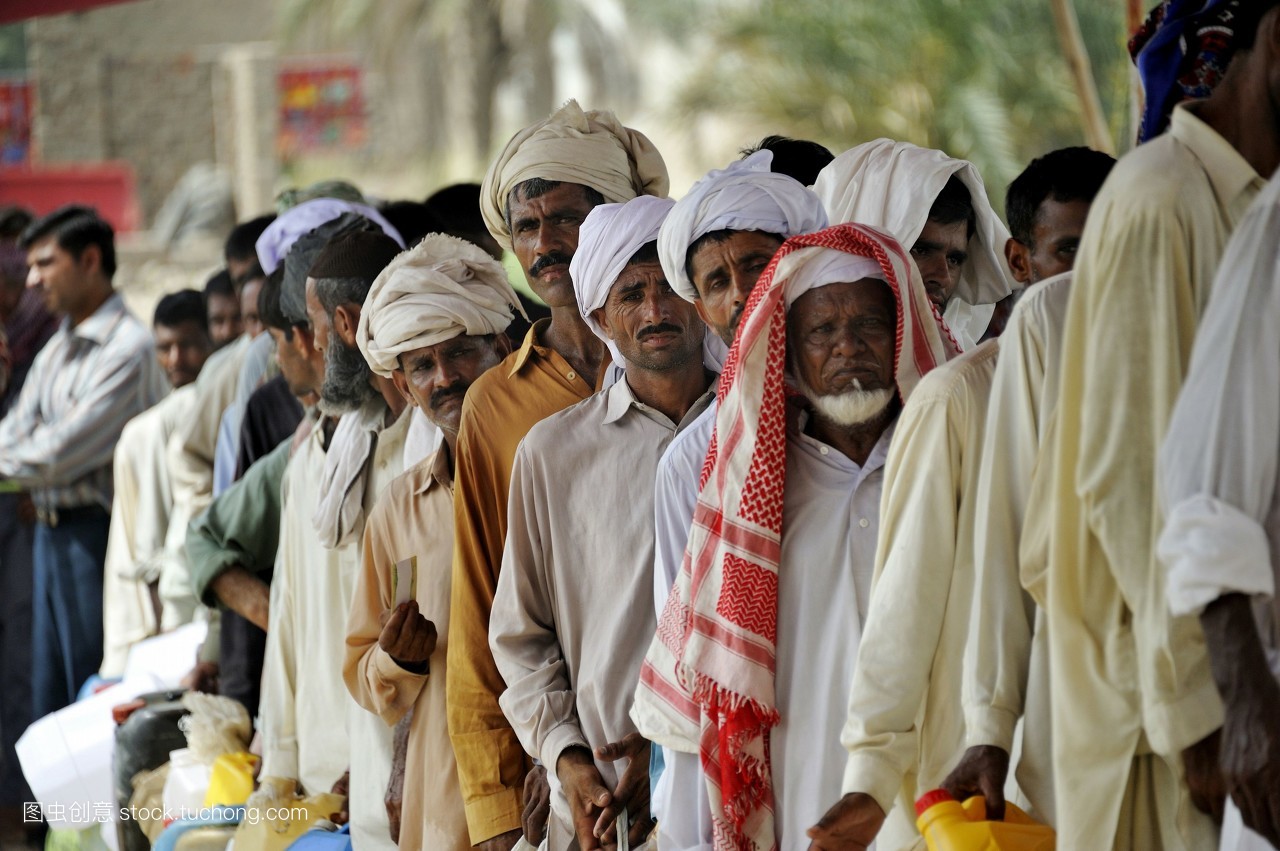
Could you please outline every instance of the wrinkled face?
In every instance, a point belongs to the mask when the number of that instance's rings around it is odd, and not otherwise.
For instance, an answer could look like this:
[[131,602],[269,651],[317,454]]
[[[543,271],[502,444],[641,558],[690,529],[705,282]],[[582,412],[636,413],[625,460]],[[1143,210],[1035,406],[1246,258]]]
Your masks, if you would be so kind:
[[265,279],[259,278],[254,278],[245,282],[242,287],[240,297],[240,316],[242,331],[252,337],[256,337],[262,333],[264,326],[259,315],[258,300],[261,289]]
[[332,324],[327,311],[319,300],[316,289],[316,279],[308,277],[305,284],[305,294],[306,312],[314,338],[314,344],[319,351],[324,352],[328,346],[330,341]]
[[781,237],[760,231],[739,231],[722,241],[706,240],[689,259],[690,277],[698,294],[697,313],[727,345],[732,345],[746,302],[756,283],[783,241]]
[[296,397],[300,398],[318,390],[321,374],[316,368],[315,353],[310,334],[303,330],[295,327],[292,332],[292,339],[288,338],[282,330],[272,327],[267,328],[275,344],[277,362],[291,393]]
[[409,403],[419,408],[436,425],[448,434],[457,435],[465,393],[478,377],[501,360],[494,337],[461,335],[441,343],[404,352],[399,356],[400,368],[393,372],[393,382]]
[[213,347],[208,334],[196,322],[182,322],[175,326],[155,325],[153,331],[158,360],[165,372],[172,387],[179,388],[191,383],[196,379]]
[[895,359],[896,305],[888,285],[880,280],[868,278],[853,282],[835,283],[810,290],[794,302],[788,312],[788,356],[792,371],[801,390],[816,404],[818,397],[834,397],[859,392],[887,391],[886,403],[896,389],[894,377]]
[[1029,249],[1030,284],[1072,270],[1081,236],[1090,207],[1090,201],[1080,200],[1060,202],[1047,197],[1037,210],[1032,230],[1032,244]]
[[236,339],[242,331],[242,324],[240,303],[233,297],[217,294],[208,295],[206,306],[209,328],[209,335],[215,348],[220,348]]
[[968,258],[968,224],[964,220],[944,225],[930,218],[912,248],[910,253],[919,270],[929,298],[940,314],[944,311],[959,281],[962,268]]
[[29,268],[26,286],[41,293],[49,310],[56,313],[76,314],[91,296],[90,277],[99,259],[98,249],[94,246],[86,247],[78,260],[57,244],[55,235],[51,235],[31,245],[26,254]]
[[519,187],[510,194],[509,205],[513,250],[532,289],[550,307],[573,307],[576,303],[568,266],[578,246],[579,227],[594,205],[587,196],[585,188],[579,184],[562,183],[536,198],[522,199]]
[[592,315],[621,352],[628,365],[655,372],[661,372],[684,366],[693,361],[700,362],[705,328],[693,305],[681,298],[671,289],[659,262],[655,260],[628,264],[611,287],[604,306]]

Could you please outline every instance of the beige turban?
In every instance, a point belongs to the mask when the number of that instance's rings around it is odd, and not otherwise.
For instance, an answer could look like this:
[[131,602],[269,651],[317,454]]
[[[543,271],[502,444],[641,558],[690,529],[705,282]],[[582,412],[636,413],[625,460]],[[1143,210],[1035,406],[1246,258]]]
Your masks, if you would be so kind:
[[669,184],[666,166],[658,150],[646,136],[621,124],[613,113],[608,111],[583,111],[576,101],[570,100],[548,119],[521,130],[510,140],[485,177],[481,195],[481,210],[488,230],[500,244],[511,249],[511,233],[505,216],[510,192],[520,183],[533,178],[586,185],[600,192],[606,202],[620,203],[641,195],[667,196]]
[[525,314],[502,266],[481,249],[468,241],[441,234],[429,234],[417,246],[398,255],[375,280],[364,302],[357,330],[357,344],[373,371],[386,378],[399,366],[398,357],[404,352],[440,343],[460,335],[490,335],[504,331],[516,313]]

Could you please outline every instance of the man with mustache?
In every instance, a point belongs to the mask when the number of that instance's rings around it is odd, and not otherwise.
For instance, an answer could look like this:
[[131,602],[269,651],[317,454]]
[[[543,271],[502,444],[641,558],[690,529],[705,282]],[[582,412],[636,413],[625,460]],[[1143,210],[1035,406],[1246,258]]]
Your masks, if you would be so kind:
[[[517,445],[535,423],[593,394],[602,384],[607,367],[605,348],[586,326],[575,302],[569,264],[577,246],[579,225],[595,205],[625,201],[641,194],[667,195],[667,171],[659,153],[644,135],[622,125],[611,112],[584,111],[572,100],[552,116],[517,133],[491,167],[482,187],[482,212],[489,231],[500,244],[514,252],[532,289],[551,309],[551,319],[536,322],[517,351],[477,381],[466,396],[458,438],[454,478],[456,526],[450,629],[451,652],[447,680],[449,722],[472,842],[490,851],[508,851],[521,837],[524,781],[531,765],[497,702],[505,686],[489,648],[487,624],[503,557],[509,485]],[[541,826],[531,825],[529,840],[540,842]]]
[[431,234],[415,247],[399,255],[375,281],[362,310],[356,341],[374,373],[393,381],[408,403],[424,413],[444,435],[442,447],[391,483],[369,515],[363,542],[364,556],[347,620],[344,678],[354,700],[390,727],[411,716],[404,755],[405,776],[398,825],[393,821],[400,847],[462,851],[471,847],[445,711],[445,684],[453,555],[452,472],[464,396],[475,380],[500,361],[511,347],[503,332],[520,307],[502,266],[472,243],[442,234]]
[[693,421],[711,401],[715,374],[704,366],[702,354],[706,330],[692,306],[673,292],[658,260],[656,240],[672,201],[642,196],[626,203],[597,206],[586,218],[572,266],[574,289],[583,320],[606,344],[623,375],[607,389],[533,426],[517,451],[513,470],[507,543],[490,621],[490,644],[507,687],[500,704],[527,752],[546,765],[552,791],[549,851],[599,848],[614,835],[614,820],[625,807],[632,847],[642,847],[649,832],[649,746],[637,733],[628,712],[647,641],[655,625],[651,600],[654,536],[650,523],[654,477],[660,456],[676,433]]
[[[827,217],[816,195],[789,176],[771,171],[773,151],[762,151],[702,177],[676,205],[664,223],[658,242],[664,270],[677,293],[694,305],[700,317],[726,347],[731,346],[749,295],[777,249],[787,237],[822,229]],[[702,466],[714,430],[717,406],[714,401],[698,419],[674,439],[659,464],[656,480],[654,605],[660,614],[680,568],[693,520]],[[709,832],[710,813],[697,755],[662,749],[654,790],[654,805],[663,848],[698,849]]]

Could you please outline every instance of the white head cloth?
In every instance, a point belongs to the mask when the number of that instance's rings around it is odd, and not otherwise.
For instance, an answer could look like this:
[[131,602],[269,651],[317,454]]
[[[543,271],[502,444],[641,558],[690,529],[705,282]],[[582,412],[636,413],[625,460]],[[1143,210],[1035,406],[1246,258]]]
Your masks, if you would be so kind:
[[669,214],[659,236],[660,259],[673,289],[686,300],[693,300],[698,296],[685,270],[687,252],[690,246],[705,234],[720,230],[752,230],[772,233],[785,238],[822,229],[827,226],[828,218],[820,200],[814,193],[789,176],[770,171],[773,155],[771,151],[761,150],[720,170],[713,170],[695,183]]
[[533,178],[584,185],[596,190],[610,203],[623,202],[640,195],[666,196],[670,187],[666,166],[657,149],[644,134],[622,125],[614,114],[608,111],[584,111],[575,100],[570,100],[547,119],[525,128],[513,136],[486,174],[481,191],[481,211],[488,230],[502,246],[511,249],[511,235],[506,216],[508,198],[512,189],[520,183]]
[[598,205],[590,212],[580,227],[578,246],[570,263],[570,274],[580,312],[586,324],[607,346],[615,364],[622,365],[622,357],[616,346],[592,316],[594,311],[604,306],[611,288],[630,260],[641,247],[657,240],[660,227],[674,205],[673,200],[648,196],[640,196],[624,203]]
[[975,215],[975,231],[969,242],[969,255],[946,313],[948,324],[967,349],[985,329],[993,307],[975,312],[963,311],[960,301],[970,306],[993,305],[1017,288],[1002,252],[1010,233],[991,207],[981,176],[972,164],[936,150],[880,138],[845,151],[821,171],[813,187],[833,223],[861,223],[890,232],[908,251],[923,231],[932,204],[953,174],[969,189]]
[[799,255],[807,261],[797,266],[795,272],[783,281],[783,297],[787,310],[806,292],[827,285],[844,282],[854,282],[868,278],[884,281],[886,276],[878,261],[871,257],[859,256],[840,251],[822,250],[809,256]]
[[353,212],[371,220],[403,248],[404,240],[396,229],[376,210],[369,206],[331,198],[320,198],[303,202],[281,214],[266,228],[254,244],[260,265],[266,274],[271,274],[280,264],[298,238],[347,212]]
[[401,353],[443,342],[459,335],[488,335],[503,332],[517,312],[525,314],[502,266],[474,243],[443,234],[429,234],[415,247],[398,255],[376,278],[364,302],[357,329],[357,344],[374,373],[390,378]]

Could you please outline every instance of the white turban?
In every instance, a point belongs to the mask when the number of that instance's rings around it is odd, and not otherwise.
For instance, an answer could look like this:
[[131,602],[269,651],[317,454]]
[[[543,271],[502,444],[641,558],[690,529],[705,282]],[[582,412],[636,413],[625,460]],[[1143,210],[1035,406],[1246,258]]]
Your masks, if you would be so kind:
[[320,198],[303,202],[280,214],[263,232],[254,245],[259,263],[264,272],[269,275],[279,266],[295,242],[303,235],[347,212],[356,213],[374,222],[403,248],[404,240],[396,229],[376,210],[369,206],[332,198]]
[[415,247],[398,255],[378,276],[365,299],[357,330],[357,344],[374,373],[389,378],[403,352],[434,345],[460,335],[489,335],[505,331],[516,312],[525,315],[501,265],[480,248],[467,241],[442,234],[429,234]]
[[[954,174],[969,191],[975,215],[975,229],[969,244],[969,255],[946,313],[949,327],[962,339],[962,347],[968,348],[980,337],[991,317],[993,306],[1016,288],[1003,253],[1010,234],[990,205],[981,176],[972,164],[938,151],[888,139],[880,139],[848,149],[822,170],[813,186],[833,223],[860,223],[888,231],[909,251],[922,233],[934,201]],[[988,306],[976,311],[964,310],[964,306]]]
[[613,113],[608,111],[583,111],[575,100],[570,100],[548,119],[523,129],[511,139],[485,176],[481,193],[481,211],[488,230],[501,245],[512,248],[511,235],[506,216],[508,196],[518,184],[533,178],[584,185],[596,190],[610,203],[627,201],[639,195],[667,196],[669,187],[667,169],[659,151],[645,135],[621,124]]
[[878,261],[871,257],[859,256],[840,251],[823,251],[812,253],[795,272],[784,280],[783,287],[784,303],[788,309],[803,295],[810,290],[836,283],[854,282],[869,278],[885,281],[886,276]]
[[570,263],[570,276],[573,282],[576,300],[585,323],[607,346],[615,364],[622,366],[622,357],[616,346],[592,316],[594,311],[604,306],[611,288],[636,252],[645,245],[657,240],[660,227],[675,203],[670,199],[641,196],[624,203],[599,205],[590,212],[580,227],[578,246]]
[[819,230],[827,226],[827,215],[818,197],[791,177],[770,171],[773,155],[771,151],[761,150],[720,170],[713,170],[694,184],[687,195],[678,202],[667,218],[659,237],[659,255],[670,284],[681,297],[691,301],[698,295],[685,270],[688,248],[703,235],[718,230],[753,230],[776,234],[784,238]]

